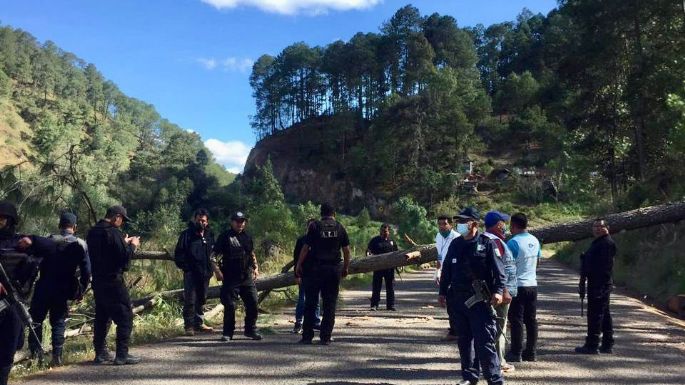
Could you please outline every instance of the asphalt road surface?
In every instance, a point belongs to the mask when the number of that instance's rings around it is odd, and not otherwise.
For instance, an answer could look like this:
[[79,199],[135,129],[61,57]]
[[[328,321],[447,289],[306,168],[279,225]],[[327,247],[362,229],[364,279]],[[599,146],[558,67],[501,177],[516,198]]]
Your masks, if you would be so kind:
[[[436,287],[432,280],[433,270],[406,274],[396,281],[397,312],[368,310],[370,290],[348,290],[343,293],[334,331],[334,342],[329,346],[305,346],[296,344],[300,337],[292,334],[292,309],[286,309],[266,325],[274,332],[261,341],[239,339],[226,343],[219,342],[219,334],[177,338],[154,344],[132,347],[131,352],[145,359],[140,365],[121,367],[109,365],[77,364],[36,375],[21,382],[26,385],[97,384],[163,385],[190,384],[443,384],[454,383],[461,379],[456,343],[440,342],[446,331],[447,321],[444,309],[437,307]],[[539,334],[538,362],[517,363],[515,372],[506,375],[507,384],[685,384],[685,323],[661,315],[634,299],[618,294],[612,297],[616,343],[613,355],[584,356],[573,353],[573,348],[584,341],[585,319],[581,318],[577,291],[577,277],[574,272],[550,260],[543,260],[539,268],[540,293],[538,306]]]

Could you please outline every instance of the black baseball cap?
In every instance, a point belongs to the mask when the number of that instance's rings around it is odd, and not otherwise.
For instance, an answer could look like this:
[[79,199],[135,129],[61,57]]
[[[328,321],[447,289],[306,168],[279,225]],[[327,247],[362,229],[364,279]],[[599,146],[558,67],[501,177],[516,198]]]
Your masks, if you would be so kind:
[[123,217],[124,221],[128,222],[132,220],[127,216],[127,211],[123,206],[119,205],[115,205],[107,209],[106,218],[110,218],[115,215],[120,215]]
[[77,216],[74,214],[70,212],[65,212],[60,215],[59,226],[73,226],[77,224]]
[[247,220],[249,219],[247,215],[240,211],[238,211],[232,214],[230,219],[233,220]]
[[459,214],[454,217],[455,219],[464,220],[480,220],[480,215],[478,211],[473,207],[468,207],[464,209],[459,213]]

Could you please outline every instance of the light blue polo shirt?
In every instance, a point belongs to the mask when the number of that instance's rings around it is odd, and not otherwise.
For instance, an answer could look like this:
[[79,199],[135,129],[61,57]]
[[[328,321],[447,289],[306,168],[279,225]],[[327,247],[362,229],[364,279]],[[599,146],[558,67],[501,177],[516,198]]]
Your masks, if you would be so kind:
[[507,245],[511,251],[515,260],[518,283],[518,287],[537,287],[536,271],[538,260],[541,255],[541,249],[539,240],[534,236],[526,232],[515,234],[507,243]]

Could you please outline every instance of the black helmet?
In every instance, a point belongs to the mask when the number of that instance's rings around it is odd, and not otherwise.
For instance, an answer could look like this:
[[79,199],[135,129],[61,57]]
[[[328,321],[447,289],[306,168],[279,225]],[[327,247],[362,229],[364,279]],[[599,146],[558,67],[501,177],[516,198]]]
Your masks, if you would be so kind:
[[18,224],[18,215],[16,207],[14,204],[8,201],[0,201],[0,216],[11,218],[14,224]]

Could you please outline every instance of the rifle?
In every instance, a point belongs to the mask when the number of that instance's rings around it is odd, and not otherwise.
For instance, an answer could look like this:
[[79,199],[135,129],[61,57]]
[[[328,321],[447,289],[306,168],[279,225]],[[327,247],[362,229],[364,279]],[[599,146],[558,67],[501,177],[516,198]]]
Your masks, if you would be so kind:
[[[0,303],[5,302],[7,307],[14,306],[17,310],[21,319],[25,326],[27,326],[31,335],[38,343],[38,357],[41,362],[44,355],[44,348],[34,329],[34,323],[30,314],[27,308],[24,304],[14,285],[6,272],[2,262],[0,262],[0,283],[4,288],[7,294],[6,298],[0,301]],[[14,256],[18,255],[20,253],[16,253]],[[25,258],[29,256],[24,254]]]
[[479,302],[484,302],[488,305],[490,310],[492,314],[496,317],[496,312],[494,308],[490,303],[491,297],[490,291],[485,282],[481,280],[475,280],[471,283],[474,290],[474,295],[469,298],[464,304],[469,308],[470,308]]
[[[485,303],[488,308],[491,315],[495,320],[500,320],[504,317],[498,317],[496,311],[490,302],[491,300],[491,293],[485,281],[481,280],[473,280],[472,285],[474,291],[474,295],[469,298],[465,303],[468,309],[481,301]],[[496,322],[497,332],[496,340],[502,335],[504,331],[500,328],[499,323]]]

